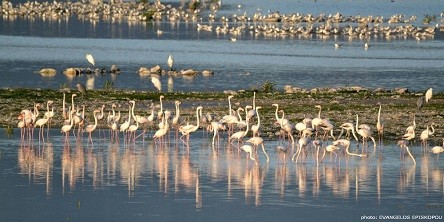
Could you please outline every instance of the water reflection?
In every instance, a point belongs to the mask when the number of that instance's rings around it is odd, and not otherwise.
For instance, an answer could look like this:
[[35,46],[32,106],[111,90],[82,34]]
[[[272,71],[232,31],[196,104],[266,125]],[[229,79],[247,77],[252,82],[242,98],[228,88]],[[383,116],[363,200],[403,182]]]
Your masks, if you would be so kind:
[[62,163],[62,186],[63,194],[65,191],[65,181],[67,176],[67,178],[70,190],[74,190],[76,185],[77,180],[83,181],[85,177],[85,159],[84,152],[81,140],[77,140],[75,148],[71,150],[68,145],[63,147],[62,158],[61,165]]
[[[87,147],[82,139],[78,138],[73,147],[62,146],[60,151],[54,151],[53,143],[45,143],[40,149],[21,144],[17,152],[19,174],[28,175],[29,187],[44,182],[46,195],[53,195],[53,187],[60,185],[63,193],[67,192],[65,186],[69,187],[70,193],[75,192],[78,186],[88,186],[97,192],[108,187],[118,187],[127,194],[128,198],[135,198],[150,192],[158,192],[163,194],[164,198],[178,197],[194,203],[197,210],[203,209],[205,204],[212,204],[212,198],[216,198],[220,201],[232,201],[243,200],[244,204],[257,206],[279,202],[291,205],[296,198],[327,197],[349,200],[353,198],[358,202],[373,199],[380,204],[392,201],[385,197],[396,195],[406,198],[412,195],[411,190],[424,190],[427,195],[438,194],[444,195],[443,171],[429,154],[424,154],[418,158],[420,162],[416,165],[400,163],[393,165],[392,161],[383,161],[387,158],[398,159],[396,152],[372,155],[365,159],[360,158],[344,161],[340,164],[333,162],[316,165],[311,154],[306,164],[281,164],[277,158],[269,164],[255,165],[241,153],[224,149],[214,150],[209,143],[207,147],[197,148],[194,143],[189,151],[171,141],[157,147],[151,140],[146,147],[141,143],[129,144],[111,143],[103,139],[99,140],[94,148]],[[61,161],[60,173],[54,165],[59,157]],[[52,180],[59,172],[61,176],[61,183]],[[393,155],[382,159],[381,155]],[[186,199],[191,194],[193,198]],[[148,191],[141,188],[148,187]]]
[[36,184],[41,183],[45,183],[45,189],[46,195],[52,195],[53,164],[54,160],[53,149],[53,143],[46,143],[42,150],[37,150],[29,146],[20,146],[17,153],[18,155],[18,164],[20,173],[28,176],[29,181]]

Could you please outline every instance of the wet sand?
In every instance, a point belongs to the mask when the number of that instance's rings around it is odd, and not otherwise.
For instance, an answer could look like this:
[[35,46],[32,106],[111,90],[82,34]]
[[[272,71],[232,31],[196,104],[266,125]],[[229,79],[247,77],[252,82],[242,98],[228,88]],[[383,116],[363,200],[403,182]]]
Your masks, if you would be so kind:
[[[379,107],[378,103],[382,104],[381,118],[385,128],[384,135],[385,141],[395,141],[401,138],[407,127],[413,123],[413,118],[416,113],[416,137],[419,144],[419,136],[431,123],[435,123],[435,133],[431,136],[432,144],[441,144],[441,139],[444,135],[442,128],[444,113],[444,98],[441,93],[435,94],[429,103],[425,103],[418,113],[416,102],[426,92],[402,92],[405,90],[371,90],[358,87],[350,87],[337,89],[300,89],[288,94],[282,91],[263,92],[258,90],[256,98],[256,105],[264,107],[260,110],[261,124],[261,137],[275,139],[279,128],[275,123],[275,107],[271,104],[278,103],[280,109],[284,110],[286,118],[293,124],[300,122],[304,117],[315,118],[318,114],[318,110],[315,105],[322,105],[321,118],[328,118],[334,125],[334,135],[338,136],[340,132],[339,126],[344,122],[356,122],[356,114],[359,114],[359,124],[364,123],[372,126],[373,136],[377,139],[376,123]],[[184,124],[188,119],[192,124],[195,120],[195,108],[200,105],[204,106],[202,114],[214,113],[216,121],[228,113],[228,94],[236,94],[232,100],[232,108],[236,110],[247,105],[252,105],[253,91],[248,91],[203,93],[199,92],[185,93],[178,92],[170,93],[162,93],[143,91],[106,90],[92,90],[83,98],[77,90],[69,89],[52,90],[48,89],[0,89],[1,116],[0,121],[1,127],[9,127],[16,128],[19,121],[17,118],[23,109],[32,109],[34,103],[42,103],[40,119],[46,110],[46,100],[53,100],[56,114],[52,122],[52,127],[61,127],[63,123],[61,112],[64,91],[66,95],[66,107],[71,106],[71,93],[78,93],[74,104],[86,106],[85,116],[89,122],[94,122],[92,111],[100,108],[102,104],[106,105],[104,112],[106,117],[113,103],[119,104],[122,115],[121,121],[126,118],[128,111],[128,100],[136,100],[135,114],[148,116],[153,108],[156,114],[159,110],[159,96],[164,95],[164,108],[174,112],[174,100],[181,100],[181,117]],[[99,123],[99,128],[107,128],[105,121]],[[16,129],[13,133],[20,133]]]

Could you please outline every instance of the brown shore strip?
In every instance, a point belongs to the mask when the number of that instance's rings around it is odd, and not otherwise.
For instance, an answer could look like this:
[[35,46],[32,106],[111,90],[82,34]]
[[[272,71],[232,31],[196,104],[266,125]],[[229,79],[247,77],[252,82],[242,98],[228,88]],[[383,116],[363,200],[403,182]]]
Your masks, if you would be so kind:
[[[414,115],[416,115],[416,140],[419,144],[419,136],[431,123],[435,123],[435,133],[431,136],[432,144],[441,145],[444,134],[443,126],[444,108],[444,95],[440,93],[434,94],[430,102],[424,104],[421,110],[417,112],[417,100],[426,92],[410,92],[406,89],[390,90],[371,90],[359,87],[348,87],[335,89],[329,88],[306,90],[298,90],[288,93],[281,91],[273,91],[269,92],[257,91],[256,105],[264,107],[260,110],[261,124],[261,136],[265,138],[274,139],[279,127],[272,125],[275,121],[275,108],[271,104],[278,103],[280,109],[284,110],[286,118],[293,124],[300,122],[304,117],[314,118],[319,114],[314,105],[322,105],[321,118],[329,118],[335,127],[334,134],[338,137],[340,130],[339,125],[346,122],[355,122],[357,113],[360,117],[359,123],[369,124],[373,129],[373,135],[377,140],[376,124],[379,107],[378,103],[382,104],[381,118],[385,126],[384,141],[395,141],[401,138],[408,126],[412,124]],[[181,112],[182,122],[195,122],[195,108],[200,105],[204,107],[203,114],[214,113],[216,121],[228,113],[228,94],[236,94],[232,101],[232,109],[252,105],[253,91],[246,90],[219,92],[182,92],[162,93],[147,91],[121,90],[88,90],[88,95],[83,98],[77,90],[69,89],[35,89],[11,88],[9,89],[0,89],[0,126],[4,128],[16,128],[19,121],[17,117],[22,109],[32,109],[34,103],[41,103],[43,108],[39,111],[46,112],[46,100],[53,100],[56,113],[52,127],[60,128],[63,122],[61,114],[63,97],[63,92],[66,92],[66,104],[70,106],[72,93],[78,94],[75,100],[76,105],[86,105],[85,114],[88,121],[93,122],[93,110],[98,109],[105,103],[105,116],[111,109],[112,102],[121,105],[122,120],[126,118],[128,111],[128,100],[136,100],[135,113],[147,117],[153,108],[157,114],[160,95],[164,95],[164,108],[174,112],[174,100],[182,101]],[[107,128],[105,120],[98,127]]]

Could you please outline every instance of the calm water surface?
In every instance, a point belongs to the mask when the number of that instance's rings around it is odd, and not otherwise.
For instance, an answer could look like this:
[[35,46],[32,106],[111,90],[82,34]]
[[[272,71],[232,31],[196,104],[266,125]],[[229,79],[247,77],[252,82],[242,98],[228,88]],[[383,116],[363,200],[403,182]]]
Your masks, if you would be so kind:
[[[21,143],[18,131],[6,138],[4,130],[0,130],[1,201],[2,217],[8,221],[84,220],[111,221],[144,221],[148,220],[163,221],[258,221],[306,219],[328,221],[336,221],[340,219],[347,221],[358,221],[364,215],[443,215],[442,206],[444,198],[444,164],[435,162],[435,156],[429,153],[423,154],[422,148],[413,145],[412,149],[417,161],[416,167],[408,157],[402,163],[399,159],[399,147],[389,144],[368,149],[368,158],[341,158],[340,164],[327,157],[318,167],[311,150],[306,163],[300,164],[291,163],[290,159],[293,152],[289,151],[286,156],[287,164],[283,163],[283,155],[273,150],[279,141],[266,141],[265,145],[270,158],[268,165],[262,152],[258,152],[260,163],[258,167],[246,159],[245,153],[238,154],[236,149],[226,150],[226,141],[222,140],[220,149],[212,149],[210,136],[199,131],[192,135],[189,154],[181,142],[177,143],[172,135],[170,144],[158,148],[150,139],[129,145],[111,143],[98,133],[93,135],[95,145],[87,144],[86,138],[76,141],[72,135],[69,144],[64,144],[58,130],[51,130],[49,142],[39,145],[38,140],[31,143]],[[358,152],[356,145],[352,143],[352,152]]]
[[[103,88],[106,81],[114,81],[114,88],[144,90],[154,90],[149,77],[142,77],[136,72],[141,66],[151,67],[158,64],[165,68],[168,55],[172,54],[175,58],[175,66],[178,70],[192,68],[198,70],[210,69],[216,73],[212,77],[174,78],[174,86],[169,90],[180,91],[218,91],[256,88],[267,81],[275,82],[277,88],[281,89],[288,84],[302,88],[352,86],[358,85],[374,89],[380,87],[386,88],[405,87],[417,91],[421,91],[432,87],[437,91],[443,91],[442,83],[444,63],[444,33],[437,32],[434,39],[429,39],[419,42],[412,38],[392,38],[370,37],[370,50],[364,50],[363,45],[366,40],[358,39],[349,39],[343,36],[324,38],[314,35],[307,37],[274,37],[254,36],[247,30],[240,35],[238,42],[228,42],[229,35],[197,31],[197,22],[136,22],[132,23],[103,21],[93,22],[78,19],[74,16],[68,19],[58,20],[27,19],[23,18],[10,19],[0,18],[0,80],[0,87],[21,87],[58,88],[65,83],[74,86],[77,82],[88,83],[88,88]],[[407,17],[418,15],[417,26],[426,14],[439,16],[437,22],[441,23],[439,15],[444,8],[444,2],[424,0],[420,1],[337,1],[242,1],[240,9],[237,1],[224,1],[218,16],[256,12],[260,10],[264,15],[269,10],[284,13],[311,13],[315,15],[341,12],[344,16],[357,15],[378,15],[387,18],[395,14],[403,14]],[[93,53],[97,66],[109,68],[113,63],[122,69],[121,76],[84,76],[69,78],[60,72],[69,67],[89,67],[84,57],[86,53]],[[53,77],[43,77],[36,72],[45,67],[55,68],[59,73]],[[231,23],[230,27],[243,25],[250,26],[254,23]],[[339,50],[334,49],[335,41],[343,46]],[[165,86],[169,77],[163,76],[161,80]],[[173,6],[178,6],[181,1],[172,1]],[[155,34],[158,29],[163,31],[162,35]],[[213,26],[220,25],[216,22]]]

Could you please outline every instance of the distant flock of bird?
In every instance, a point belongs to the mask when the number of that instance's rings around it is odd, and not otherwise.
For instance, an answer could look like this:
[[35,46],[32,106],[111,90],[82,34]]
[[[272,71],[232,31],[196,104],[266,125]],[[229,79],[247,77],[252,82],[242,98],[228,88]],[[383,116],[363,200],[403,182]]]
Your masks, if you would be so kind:
[[[203,128],[212,133],[212,145],[213,149],[220,146],[220,134],[226,131],[228,147],[236,147],[239,153],[243,149],[254,163],[258,164],[257,151],[260,147],[268,162],[269,158],[264,143],[264,139],[260,137],[261,123],[260,106],[256,106],[256,93],[254,92],[252,104],[233,110],[231,103],[233,95],[228,96],[228,109],[226,115],[219,118],[208,112],[203,116],[203,106],[198,106],[195,111],[195,124],[191,123],[188,117],[185,122],[180,112],[180,101],[175,101],[175,112],[163,108],[163,94],[159,98],[160,109],[156,112],[152,108],[149,116],[140,115],[135,113],[136,101],[129,101],[127,118],[122,118],[120,109],[115,110],[122,105],[112,104],[106,116],[106,106],[102,105],[93,111],[94,123],[87,124],[85,110],[85,105],[78,106],[75,102],[76,93],[71,95],[71,104],[67,103],[66,94],[63,94],[62,108],[58,113],[54,109],[54,101],[50,100],[46,102],[46,110],[40,118],[40,110],[44,106],[38,103],[31,109],[23,109],[19,115],[18,127],[21,131],[21,140],[32,142],[34,137],[34,129],[39,127],[39,141],[45,141],[45,126],[49,129],[54,116],[61,115],[64,120],[60,131],[65,135],[63,142],[69,146],[70,132],[80,137],[84,133],[88,133],[88,145],[93,146],[92,133],[97,129],[99,122],[106,125],[109,130],[109,138],[111,142],[118,142],[122,132],[125,144],[134,143],[140,136],[145,141],[147,130],[155,128],[151,136],[156,146],[162,147],[170,137],[170,132],[175,132],[175,138],[183,142],[189,152],[190,144],[190,135]],[[283,142],[275,148],[277,152],[286,154],[290,149],[293,154],[291,161],[296,162],[305,162],[311,146],[315,149],[314,158],[318,164],[324,159],[326,152],[334,154],[336,160],[337,156],[346,155],[364,158],[368,147],[367,139],[371,139],[375,149],[377,144],[373,135],[373,127],[367,124],[359,124],[359,117],[356,113],[356,123],[348,122],[340,125],[341,133],[336,138],[333,132],[335,127],[328,119],[321,116],[322,105],[315,106],[320,110],[315,118],[306,118],[295,124],[286,119],[284,111],[279,109],[279,104],[272,104],[275,109],[275,126],[279,129],[278,134]],[[414,117],[412,125],[407,128],[401,140],[397,143],[401,149],[401,159],[405,156],[404,151],[410,156],[415,165],[416,161],[409,149],[409,142],[417,138],[415,133],[416,123]],[[428,140],[435,130],[433,124],[420,134],[419,138],[424,148],[428,147]],[[383,141],[384,125],[381,119],[381,111],[382,105],[379,106],[376,128],[379,141]],[[354,153],[349,151],[351,143],[351,137],[356,140],[357,146],[362,140],[362,153]],[[437,162],[440,153],[444,151],[443,146],[435,146],[429,151],[437,155]],[[426,93],[424,98],[427,104],[432,97],[431,87]],[[246,139],[251,132],[251,137]],[[323,154],[321,158],[320,154],[321,150]]]
[[[343,35],[352,37],[367,38],[372,36],[392,39],[400,37],[404,38],[411,37],[421,40],[434,37],[435,30],[444,31],[443,13],[439,16],[435,16],[436,26],[429,25],[430,21],[426,22],[425,27],[416,27],[411,24],[417,21],[417,15],[408,17],[400,14],[393,15],[389,18],[371,15],[367,16],[345,16],[340,13],[327,15],[323,14],[318,15],[297,13],[283,14],[269,11],[267,15],[262,14],[262,9],[258,9],[256,13],[249,15],[245,12],[241,14],[233,14],[229,16],[216,16],[223,1],[190,1],[190,5],[197,2],[198,8],[188,7],[182,4],[176,8],[169,4],[163,4],[158,0],[151,4],[140,2],[124,2],[115,0],[109,3],[99,3],[99,1],[90,1],[89,3],[64,1],[43,2],[31,1],[14,5],[8,1],[3,1],[0,7],[0,14],[8,18],[13,18],[17,16],[28,17],[40,17],[44,19],[58,20],[68,18],[72,15],[76,15],[81,19],[93,21],[104,20],[116,21],[139,22],[150,20],[176,22],[180,21],[191,22],[196,22],[198,31],[213,32],[220,34],[230,34],[230,41],[236,41],[246,30],[256,35],[273,36],[306,36],[314,34],[324,37]],[[157,35],[163,35],[163,30],[156,30]],[[240,11],[243,5],[238,5]],[[210,13],[200,13],[206,10]],[[245,23],[251,23],[248,27]]]

